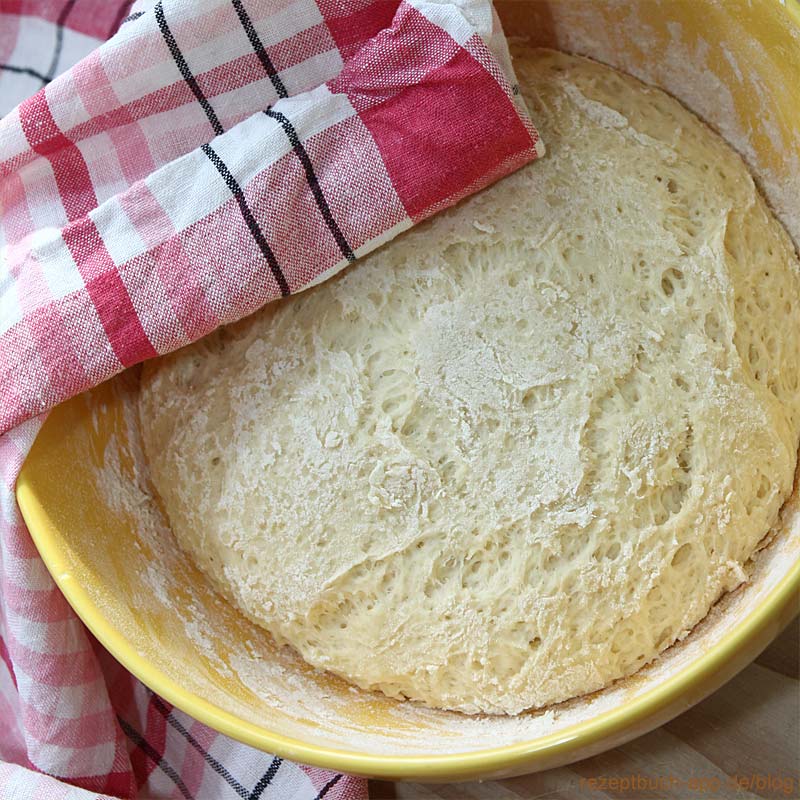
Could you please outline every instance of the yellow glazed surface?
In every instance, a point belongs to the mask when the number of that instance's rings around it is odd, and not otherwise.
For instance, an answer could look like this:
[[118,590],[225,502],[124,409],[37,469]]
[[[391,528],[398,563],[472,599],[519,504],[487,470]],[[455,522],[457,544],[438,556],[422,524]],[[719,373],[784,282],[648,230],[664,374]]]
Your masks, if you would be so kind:
[[[293,760],[365,775],[399,779],[450,780],[497,777],[548,768],[586,757],[652,729],[707,695],[752,659],[797,611],[800,582],[800,512],[787,508],[781,534],[757,561],[751,585],[730,598],[681,645],[631,679],[592,697],[514,719],[477,719],[426,710],[350,689],[340,680],[317,674],[293,657],[278,652],[267,636],[219,598],[176,548],[157,511],[146,504],[125,397],[139,379],[132,373],[56,409],[45,424],[18,481],[18,500],[39,551],[64,594],[98,639],[143,682],[190,715],[235,738]],[[518,2],[498,3],[508,34],[530,36],[533,42],[588,54],[666,88],[706,119],[742,152],[797,244],[800,228],[789,203],[800,182],[800,6],[795,0],[721,3],[684,0]]]

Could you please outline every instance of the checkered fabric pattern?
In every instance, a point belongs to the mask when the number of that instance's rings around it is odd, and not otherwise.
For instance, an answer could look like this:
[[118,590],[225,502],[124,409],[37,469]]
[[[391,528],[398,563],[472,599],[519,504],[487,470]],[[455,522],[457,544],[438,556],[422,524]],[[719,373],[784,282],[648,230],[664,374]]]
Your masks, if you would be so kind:
[[56,588],[33,546],[12,494],[20,467],[49,408],[138,362],[176,349],[285,295],[319,282],[405,229],[539,156],[542,146],[519,98],[502,32],[487,0],[141,0],[0,0],[0,163],[0,659],[0,797],[13,798],[145,797],[150,798],[364,798],[364,781],[300,766],[237,744],[173,709],[121,668],[90,636]]

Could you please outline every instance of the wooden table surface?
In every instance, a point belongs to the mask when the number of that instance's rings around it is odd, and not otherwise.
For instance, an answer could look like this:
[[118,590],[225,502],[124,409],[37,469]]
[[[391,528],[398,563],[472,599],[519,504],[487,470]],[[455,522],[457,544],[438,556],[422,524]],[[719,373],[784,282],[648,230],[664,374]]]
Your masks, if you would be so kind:
[[[451,784],[427,784],[370,782],[370,800],[575,800],[715,800],[769,798],[800,798],[800,621],[796,618],[759,658],[709,698],[662,727],[619,748],[572,765],[542,773],[495,782]],[[651,779],[656,790],[629,788],[623,779],[632,775]],[[749,786],[737,788],[736,779]]]

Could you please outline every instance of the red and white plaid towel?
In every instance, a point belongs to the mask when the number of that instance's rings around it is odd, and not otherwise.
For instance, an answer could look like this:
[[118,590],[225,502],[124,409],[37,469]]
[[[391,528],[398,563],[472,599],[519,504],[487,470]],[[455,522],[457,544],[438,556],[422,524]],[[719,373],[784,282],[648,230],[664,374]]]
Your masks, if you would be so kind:
[[89,635],[55,586],[36,552],[13,498],[16,475],[49,408],[147,358],[176,349],[280,297],[323,279],[405,229],[537,157],[542,148],[515,90],[506,45],[488,0],[139,0],[0,0],[0,121],[0,658],[0,797],[9,798],[147,797],[204,798],[357,798],[366,796],[364,781],[287,763],[223,737],[166,704],[119,666]]

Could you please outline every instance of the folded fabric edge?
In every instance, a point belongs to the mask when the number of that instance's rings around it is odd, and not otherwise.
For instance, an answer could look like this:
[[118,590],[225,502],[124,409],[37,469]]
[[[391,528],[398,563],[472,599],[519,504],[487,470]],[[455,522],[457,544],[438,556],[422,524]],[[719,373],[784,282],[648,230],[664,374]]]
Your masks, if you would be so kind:
[[[537,157],[542,157],[545,153],[545,147],[532,122],[524,99],[521,95],[508,44],[499,16],[491,0],[407,0],[432,22],[445,30],[461,44],[469,48],[468,40],[471,36],[461,41],[466,24],[481,38],[488,49],[490,57],[486,58],[477,48],[473,54],[504,89],[516,106],[521,117],[528,126],[535,143]],[[459,25],[452,24],[456,12],[462,17],[463,23]]]
[[[0,430],[5,430],[140,361],[176,349],[227,323],[248,315],[270,300],[315,284],[407,228],[538,157],[543,152],[537,132],[516,101],[511,83],[476,29],[468,23],[458,4],[417,0],[400,4],[393,25],[366,44],[328,85],[278,102],[264,113],[254,115],[197,150],[171,162],[61,230],[32,237],[20,268],[35,271],[43,264],[50,281],[63,279],[72,296],[84,284],[102,328],[89,346],[107,350],[103,361],[75,371],[75,353],[87,351],[87,342],[74,342],[74,334],[51,315],[38,315],[35,340],[47,342],[52,366],[31,375],[29,350],[13,350],[0,389],[10,400],[0,414]],[[302,234],[276,219],[279,212],[304,220]],[[428,19],[414,4],[445,16],[449,31]],[[266,189],[274,182],[282,208],[264,202]],[[482,6],[495,26],[491,3],[469,0],[471,10]],[[215,237],[226,243],[225,254],[207,251]],[[63,376],[54,388],[48,375],[54,372]]]

